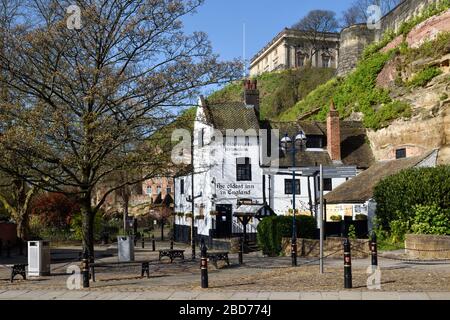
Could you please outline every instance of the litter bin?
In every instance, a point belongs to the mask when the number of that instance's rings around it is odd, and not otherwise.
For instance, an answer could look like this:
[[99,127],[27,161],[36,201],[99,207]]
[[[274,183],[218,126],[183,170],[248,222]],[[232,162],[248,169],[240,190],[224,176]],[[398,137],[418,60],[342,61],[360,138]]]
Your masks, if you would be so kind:
[[51,258],[50,251],[50,241],[28,241],[28,275],[32,277],[35,276],[39,277],[40,276],[45,276],[50,275]]
[[118,236],[118,258],[120,262],[125,262],[134,261],[135,257],[134,256],[134,237],[132,236]]

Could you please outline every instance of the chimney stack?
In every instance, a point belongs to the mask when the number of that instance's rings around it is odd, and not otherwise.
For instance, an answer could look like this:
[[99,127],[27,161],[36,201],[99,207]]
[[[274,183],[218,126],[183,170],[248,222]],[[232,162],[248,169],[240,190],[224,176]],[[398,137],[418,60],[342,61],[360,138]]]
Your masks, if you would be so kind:
[[246,105],[253,106],[253,107],[258,118],[259,120],[260,114],[259,89],[258,91],[257,87],[257,80],[253,80],[247,79],[245,80],[244,81],[244,101]]
[[335,107],[333,100],[332,99],[329,113],[327,117],[327,147],[330,157],[333,162],[341,162],[341,144],[340,127],[340,123],[339,114]]

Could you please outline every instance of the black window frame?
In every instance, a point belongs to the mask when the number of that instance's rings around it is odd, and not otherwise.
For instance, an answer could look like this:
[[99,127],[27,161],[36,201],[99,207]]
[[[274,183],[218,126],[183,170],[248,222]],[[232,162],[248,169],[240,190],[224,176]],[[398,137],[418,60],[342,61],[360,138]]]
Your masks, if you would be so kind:
[[[293,189],[292,180],[294,179],[285,179],[284,183],[285,189],[284,191],[286,195],[293,195]],[[295,194],[297,195],[301,195],[301,186],[300,179],[295,179],[295,188],[296,186]]]
[[247,157],[243,158],[236,158],[236,181],[252,181],[252,174],[251,159]]
[[[332,178],[324,178],[324,191],[331,191],[333,190],[332,183]],[[318,190],[320,191],[320,178],[317,179]]]
[[185,183],[184,179],[181,179],[180,182],[180,194],[183,194],[181,195],[185,194],[185,189],[184,191],[185,187]]
[[323,149],[324,147],[324,141],[323,136],[317,135],[308,135],[307,138],[306,143],[306,147],[309,149]]

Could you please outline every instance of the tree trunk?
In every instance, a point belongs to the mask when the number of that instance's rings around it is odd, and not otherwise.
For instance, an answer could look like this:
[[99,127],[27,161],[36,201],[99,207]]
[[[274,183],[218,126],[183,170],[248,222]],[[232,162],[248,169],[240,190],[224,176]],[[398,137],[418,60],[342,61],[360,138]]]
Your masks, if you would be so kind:
[[161,241],[164,241],[164,221],[161,221]]
[[25,212],[22,211],[23,209],[19,213],[16,219],[17,227],[17,237],[20,239],[25,241],[28,240],[29,230],[29,219],[27,210],[25,210]]
[[83,233],[82,239],[83,253],[87,252],[89,258],[92,262],[94,258],[94,224],[95,212],[93,212],[90,201],[90,197],[84,197],[81,201],[80,210],[81,208],[82,222],[82,235]]

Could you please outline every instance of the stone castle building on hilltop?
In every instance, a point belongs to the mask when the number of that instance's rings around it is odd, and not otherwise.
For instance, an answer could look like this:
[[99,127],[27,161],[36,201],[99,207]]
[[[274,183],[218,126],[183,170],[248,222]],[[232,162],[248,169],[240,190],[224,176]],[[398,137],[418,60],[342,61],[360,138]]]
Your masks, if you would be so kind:
[[299,30],[286,28],[281,32],[270,42],[252,59],[250,67],[250,76],[256,76],[266,72],[270,72],[278,70],[283,70],[302,67],[310,60],[312,67],[332,68],[336,69],[338,65],[338,57],[340,37],[339,33],[326,33],[321,36],[321,41],[319,41],[321,49],[312,54],[312,60],[309,56],[313,50],[307,40],[308,35],[304,32]]
[[[380,19],[380,29],[370,29],[367,24],[359,24],[350,26],[342,29],[340,33],[328,33],[322,36],[321,49],[312,57],[311,62],[312,67],[325,67],[337,69],[337,76],[344,76],[354,69],[365,47],[369,44],[379,40],[384,33],[388,30],[398,31],[402,23],[421,13],[425,7],[437,2],[439,0],[405,0]],[[250,76],[255,76],[268,72],[298,68],[304,66],[309,57],[310,48],[304,32],[298,30],[286,28],[282,31],[252,58],[250,65]]]

